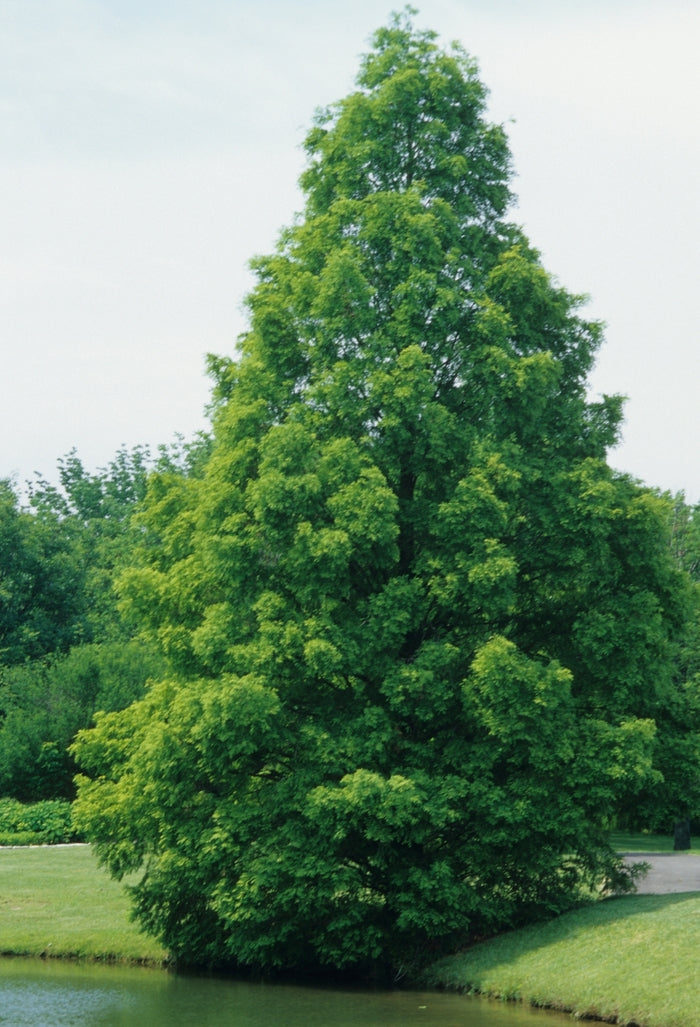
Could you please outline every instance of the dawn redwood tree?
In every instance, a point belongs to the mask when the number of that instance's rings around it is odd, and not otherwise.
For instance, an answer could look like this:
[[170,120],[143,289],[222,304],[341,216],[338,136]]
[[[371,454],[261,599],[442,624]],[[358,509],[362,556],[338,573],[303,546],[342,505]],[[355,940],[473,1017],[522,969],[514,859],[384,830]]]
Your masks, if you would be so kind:
[[521,231],[508,222],[510,155],[502,129],[485,121],[486,93],[473,62],[459,46],[441,50],[432,33],[415,30],[408,12],[377,32],[351,95],[320,114],[306,140],[305,210],[271,255],[254,261],[257,283],[248,299],[250,326],[235,360],[214,359],[214,446],[202,480],[156,474],[146,501],[140,562],[121,579],[123,604],[167,655],[171,672],[126,711],[102,716],[75,746],[83,771],[76,813],[113,875],[142,871],[134,890],[135,914],[181,961],[259,967],[407,969],[483,933],[567,907],[588,887],[625,881],[605,838],[616,809],[655,779],[652,710],[671,686],[672,643],[685,618],[684,578],[670,560],[664,503],[605,464],[620,422],[620,400],[587,401],[586,384],[602,332],[578,313],[582,302],[551,279]]

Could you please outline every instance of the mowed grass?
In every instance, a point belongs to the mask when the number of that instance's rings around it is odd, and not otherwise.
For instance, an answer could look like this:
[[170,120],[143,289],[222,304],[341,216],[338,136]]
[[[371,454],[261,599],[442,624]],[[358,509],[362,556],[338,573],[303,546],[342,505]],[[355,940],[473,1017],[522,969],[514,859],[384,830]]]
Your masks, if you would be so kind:
[[[429,971],[428,982],[435,986],[487,994],[507,1000],[571,1011],[577,1019],[593,1018],[643,1027],[700,1027],[700,969],[697,962],[700,949],[700,892],[663,895],[631,895],[597,902],[543,924],[499,936],[440,962]],[[673,851],[673,837],[618,832],[611,837],[617,852],[666,853]],[[693,840],[691,854],[699,853]]]
[[594,1018],[644,1027],[700,1027],[700,892],[666,895],[641,895],[607,899],[543,924],[499,936],[440,962],[430,972],[427,983],[433,986],[476,992],[530,1004],[571,1011],[577,1018]]
[[88,845],[28,848],[0,848],[0,954],[90,959],[122,962],[163,964],[167,955],[160,945],[143,933],[129,920],[129,901],[123,885],[113,881],[99,866]]
[[[700,1027],[700,892],[656,896],[650,895],[628,896],[600,901],[543,924],[499,936],[445,960],[433,967],[424,982],[433,987],[479,992],[504,999],[571,1011],[579,1018],[591,1017],[643,1027]],[[129,901],[123,887],[102,872],[88,846],[0,849],[0,954],[25,955],[163,964],[167,953],[129,920]],[[624,851],[665,851],[656,840],[645,850],[639,836],[628,836],[615,843]]]
[[[612,844],[616,851],[621,852],[646,853],[650,854],[672,852],[674,847],[674,838],[670,835],[656,835],[641,833],[614,832],[611,836]],[[692,854],[700,854],[697,843],[697,839],[691,837],[691,850],[684,850]]]

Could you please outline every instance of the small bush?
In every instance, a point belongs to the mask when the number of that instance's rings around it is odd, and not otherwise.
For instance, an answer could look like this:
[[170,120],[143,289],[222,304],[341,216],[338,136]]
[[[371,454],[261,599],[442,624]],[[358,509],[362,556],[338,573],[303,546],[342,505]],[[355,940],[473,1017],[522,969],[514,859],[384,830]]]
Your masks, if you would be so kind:
[[29,804],[23,804],[13,798],[0,799],[0,845],[57,844],[79,840],[72,822],[71,803],[61,800],[50,800]]
[[12,847],[27,846],[41,844],[37,839],[38,837],[35,833],[27,832],[16,833],[0,831],[0,847]]

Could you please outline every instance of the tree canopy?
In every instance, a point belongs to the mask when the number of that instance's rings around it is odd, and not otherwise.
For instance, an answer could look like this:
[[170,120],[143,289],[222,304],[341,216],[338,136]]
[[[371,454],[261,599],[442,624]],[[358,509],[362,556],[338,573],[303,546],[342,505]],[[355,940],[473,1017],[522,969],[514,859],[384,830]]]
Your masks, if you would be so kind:
[[582,314],[583,297],[568,293],[546,270],[521,229],[509,221],[511,159],[503,130],[486,119],[486,91],[462,47],[441,48],[434,33],[415,30],[407,12],[376,32],[352,94],[319,114],[306,140],[305,209],[271,254],[253,261],[257,282],[247,301],[251,324],[235,359],[214,358],[214,444],[201,480],[163,472],[149,482],[137,559],[120,579],[123,606],[167,657],[170,671],[125,711],[102,715],[74,749],[83,770],[76,813],[112,874],[142,872],[134,891],[135,915],[182,961],[256,967],[388,967],[395,975],[478,934],[563,909],[587,888],[624,885],[624,873],[606,838],[616,811],[656,780],[653,713],[672,691],[674,646],[688,613],[687,579],[670,556],[666,502],[608,467],[605,455],[620,430],[620,398],[587,399],[587,380],[603,333]]
[[54,522],[34,517],[22,508],[11,482],[4,480],[0,482],[0,662],[11,665],[57,650],[65,650],[82,635],[85,629],[86,611],[83,596],[85,569],[81,556],[65,533],[56,532]]
[[147,477],[153,467],[186,477],[193,475],[208,444],[205,436],[160,447],[156,459],[145,446],[119,450],[114,459],[94,473],[87,470],[74,450],[59,460],[58,485],[37,476],[28,486],[28,507],[23,506],[12,482],[0,482],[0,796],[29,800],[74,796],[75,764],[67,749],[78,730],[90,725],[95,709],[112,710],[125,706],[142,694],[145,681],[162,670],[162,658],[154,646],[132,638],[136,629],[120,615],[113,586],[116,574],[131,562],[131,551],[141,532],[132,519],[145,494]]

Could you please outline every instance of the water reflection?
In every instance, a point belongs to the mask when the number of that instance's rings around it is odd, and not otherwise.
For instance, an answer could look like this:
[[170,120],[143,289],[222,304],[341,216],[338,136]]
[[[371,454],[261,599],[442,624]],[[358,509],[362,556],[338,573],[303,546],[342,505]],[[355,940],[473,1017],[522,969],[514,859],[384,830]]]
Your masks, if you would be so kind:
[[0,961],[0,1023],[5,1027],[165,1027],[355,1027],[539,1027],[556,1027],[572,1021],[568,1017],[463,997],[430,992],[374,991],[304,987],[285,984],[254,984],[227,979],[183,977],[161,970],[12,959]]

